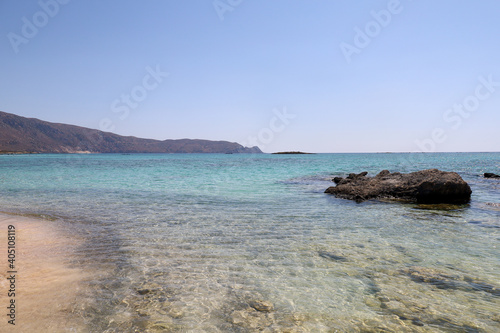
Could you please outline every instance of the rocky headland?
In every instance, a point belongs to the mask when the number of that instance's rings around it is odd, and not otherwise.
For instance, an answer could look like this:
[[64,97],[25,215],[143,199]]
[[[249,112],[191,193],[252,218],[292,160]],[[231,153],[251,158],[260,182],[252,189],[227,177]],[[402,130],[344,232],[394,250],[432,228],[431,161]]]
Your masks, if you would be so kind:
[[27,118],[0,111],[0,154],[56,153],[263,153],[258,147],[245,147],[235,142],[192,139],[162,140],[145,139],[129,136],[123,136],[108,132],[72,125],[48,122],[33,118]]
[[372,199],[396,199],[419,203],[434,204],[445,203],[462,204],[469,203],[472,191],[470,187],[456,172],[447,172],[434,169],[431,169],[404,174],[397,172],[391,173],[387,170],[382,171],[374,177],[368,177],[366,171],[359,174],[352,173],[346,178],[336,177],[332,180],[338,185],[329,188],[324,192],[332,194],[340,198],[352,200],[360,202]]

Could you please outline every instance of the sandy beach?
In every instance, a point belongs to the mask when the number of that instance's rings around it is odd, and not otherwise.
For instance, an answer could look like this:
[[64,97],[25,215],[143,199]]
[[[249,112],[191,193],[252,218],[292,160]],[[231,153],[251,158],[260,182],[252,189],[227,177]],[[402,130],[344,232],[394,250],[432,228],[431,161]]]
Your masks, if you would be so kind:
[[[0,246],[3,257],[0,261],[0,303],[2,311],[0,326],[0,331],[5,332],[84,332],[84,320],[77,315],[78,296],[81,289],[81,283],[88,273],[71,266],[71,254],[80,243],[78,239],[62,231],[60,227],[60,222],[21,216],[2,214],[0,216]],[[9,248],[11,255],[9,259],[7,249]]]

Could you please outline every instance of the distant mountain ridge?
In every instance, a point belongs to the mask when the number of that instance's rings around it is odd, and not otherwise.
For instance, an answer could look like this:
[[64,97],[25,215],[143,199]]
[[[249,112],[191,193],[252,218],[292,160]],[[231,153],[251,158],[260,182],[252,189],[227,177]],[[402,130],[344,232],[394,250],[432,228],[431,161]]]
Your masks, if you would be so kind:
[[78,126],[48,122],[33,118],[27,118],[0,111],[0,153],[10,152],[35,153],[263,153],[258,147],[244,147],[237,143],[225,141],[215,141],[194,139],[164,140],[145,139],[129,136],[122,136],[115,134]]

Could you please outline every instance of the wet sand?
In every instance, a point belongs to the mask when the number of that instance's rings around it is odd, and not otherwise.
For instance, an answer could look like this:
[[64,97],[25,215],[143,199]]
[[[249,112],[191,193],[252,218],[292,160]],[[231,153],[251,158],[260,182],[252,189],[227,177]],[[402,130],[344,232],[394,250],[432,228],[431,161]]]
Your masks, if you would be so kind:
[[[82,283],[89,274],[71,264],[72,252],[82,243],[78,238],[65,232],[61,222],[13,215],[0,214],[0,310],[0,332],[85,332],[84,320],[77,313],[79,295],[82,289]],[[15,226],[15,259],[14,263],[15,277],[15,291],[9,292],[12,286],[8,278],[12,276],[10,264],[7,251],[8,247],[9,226]],[[15,302],[15,326],[9,323],[8,308],[13,298]]]

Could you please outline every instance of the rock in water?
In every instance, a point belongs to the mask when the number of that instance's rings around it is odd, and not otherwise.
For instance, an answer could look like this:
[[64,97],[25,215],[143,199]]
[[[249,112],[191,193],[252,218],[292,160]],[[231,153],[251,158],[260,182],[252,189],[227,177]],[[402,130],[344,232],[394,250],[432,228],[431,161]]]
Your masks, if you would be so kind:
[[331,180],[337,184],[344,178],[341,177],[336,177]]
[[457,289],[472,292],[482,291],[496,296],[500,296],[500,286],[469,276],[463,275],[450,275],[436,269],[416,266],[412,266],[401,270],[402,273],[409,276],[415,282],[432,284],[441,289]]
[[347,261],[349,260],[345,257],[331,252],[322,251],[319,251],[318,253],[320,257],[324,257],[323,258],[335,261]]
[[368,177],[366,172],[358,174],[351,173],[347,178],[335,178],[336,186],[329,187],[325,192],[335,195],[340,198],[355,200],[359,202],[371,199],[380,199],[385,198],[400,199],[422,203],[447,203],[462,204],[469,203],[472,191],[470,187],[456,172],[446,172],[435,169],[431,169],[405,174],[397,172],[391,174],[388,170],[384,170],[374,177]]
[[267,301],[255,300],[257,301],[251,301],[249,304],[251,307],[258,311],[263,312],[270,312],[274,310],[274,307],[272,303]]
[[491,178],[500,179],[500,175],[498,175],[491,173],[484,173],[484,178]]

